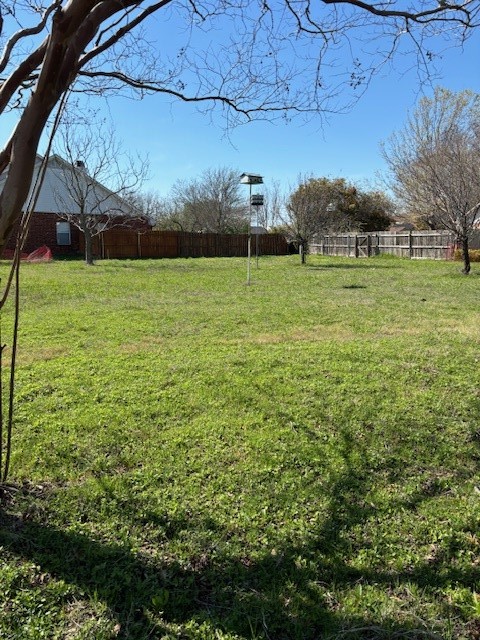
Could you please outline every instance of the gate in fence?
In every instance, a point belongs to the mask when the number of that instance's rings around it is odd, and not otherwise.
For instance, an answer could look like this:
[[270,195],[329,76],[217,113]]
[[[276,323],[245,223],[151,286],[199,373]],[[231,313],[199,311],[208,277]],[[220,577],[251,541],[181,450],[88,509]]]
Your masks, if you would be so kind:
[[356,240],[355,245],[355,254],[354,252],[355,257],[370,257],[372,248],[371,237],[368,233],[365,235],[357,235],[355,239]]

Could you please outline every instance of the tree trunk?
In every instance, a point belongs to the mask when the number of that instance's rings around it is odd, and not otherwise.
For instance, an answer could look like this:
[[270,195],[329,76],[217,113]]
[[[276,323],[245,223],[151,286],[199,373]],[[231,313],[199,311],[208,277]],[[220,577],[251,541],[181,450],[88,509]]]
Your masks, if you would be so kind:
[[302,241],[299,246],[300,253],[301,257],[301,264],[306,264],[306,255],[307,251],[306,250],[307,246],[305,242],[303,241]]
[[86,265],[92,266],[94,264],[93,257],[92,237],[90,231],[87,229],[84,230],[85,250],[85,261]]
[[470,264],[469,247],[468,236],[466,235],[461,238],[462,254],[463,261],[464,265],[462,271],[463,274],[468,275],[470,272],[471,267]]

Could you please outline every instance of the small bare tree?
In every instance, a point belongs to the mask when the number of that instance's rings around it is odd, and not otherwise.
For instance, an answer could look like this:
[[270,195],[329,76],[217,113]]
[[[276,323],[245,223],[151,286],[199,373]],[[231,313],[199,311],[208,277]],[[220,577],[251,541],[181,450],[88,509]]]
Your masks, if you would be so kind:
[[272,181],[271,183],[264,185],[263,190],[264,203],[262,207],[259,207],[258,216],[258,221],[261,226],[268,230],[273,228],[281,222],[284,208],[284,199],[285,199],[278,181]]
[[462,250],[464,275],[470,273],[469,238],[480,211],[480,96],[469,91],[456,93],[437,87],[432,98],[423,98],[416,109],[409,117],[403,129],[392,136],[384,146],[383,152],[390,169],[392,188],[410,216],[417,220],[423,220],[428,227],[446,229],[453,233]]
[[[141,191],[135,193],[128,199],[132,206],[140,213],[142,217],[148,219],[157,229],[167,229],[172,228],[170,221],[175,219],[177,213],[170,199],[162,196],[157,192],[153,190]],[[181,228],[181,226],[173,224],[174,227]]]
[[145,158],[131,156],[124,152],[112,129],[91,126],[75,127],[66,124],[61,129],[55,151],[62,157],[56,159],[55,170],[59,176],[58,186],[53,196],[60,210],[59,217],[78,228],[84,236],[85,260],[87,265],[93,265],[93,254],[92,239],[106,230],[121,226],[128,227],[141,217],[141,213],[132,206],[134,192],[140,189],[148,171],[148,164]]

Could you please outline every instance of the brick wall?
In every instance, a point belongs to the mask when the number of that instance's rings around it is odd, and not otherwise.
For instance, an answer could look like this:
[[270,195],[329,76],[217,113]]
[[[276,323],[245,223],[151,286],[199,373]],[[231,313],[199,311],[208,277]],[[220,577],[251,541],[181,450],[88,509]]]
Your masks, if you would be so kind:
[[[73,224],[70,225],[71,239],[71,246],[57,245],[56,223],[63,220],[53,213],[34,213],[31,220],[29,231],[23,251],[25,253],[29,253],[45,245],[51,249],[53,256],[72,256],[83,255],[84,248],[83,235]],[[150,229],[151,225],[146,221],[139,219],[133,219],[128,222],[128,228],[143,231]],[[14,249],[18,227],[18,222],[14,228],[9,241],[6,246],[7,249]]]
[[[74,256],[80,254],[80,244],[79,237],[80,233],[78,229],[71,225],[71,245],[68,246],[58,245],[56,235],[56,222],[60,220],[56,214],[50,213],[34,213],[31,220],[29,231],[23,251],[28,254],[44,245],[50,248],[54,256]],[[8,249],[15,249],[16,237],[18,227],[18,222],[14,228],[6,247]]]

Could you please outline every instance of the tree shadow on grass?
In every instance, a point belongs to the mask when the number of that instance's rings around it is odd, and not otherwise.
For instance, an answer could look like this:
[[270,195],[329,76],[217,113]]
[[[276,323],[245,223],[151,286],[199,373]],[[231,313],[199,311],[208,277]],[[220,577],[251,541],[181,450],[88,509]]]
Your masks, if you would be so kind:
[[[329,486],[330,505],[321,527],[312,531],[305,545],[285,544],[274,550],[267,548],[263,556],[252,558],[236,553],[209,551],[190,558],[182,564],[172,557],[162,557],[161,544],[154,551],[134,553],[128,547],[95,540],[83,534],[61,530],[30,518],[12,515],[14,506],[0,510],[0,541],[9,556],[35,563],[39,570],[78,588],[80,596],[102,601],[120,625],[119,638],[138,639],[158,637],[168,633],[167,624],[207,623],[209,629],[216,629],[245,638],[265,638],[269,640],[308,640],[345,637],[350,639],[439,638],[416,622],[409,624],[390,619],[375,620],[369,615],[355,617],[343,615],[333,594],[356,584],[381,586],[386,592],[402,584],[415,584],[425,590],[437,591],[454,583],[473,590],[480,579],[480,568],[472,565],[469,571],[457,569],[447,562],[441,567],[423,562],[399,572],[371,569],[362,571],[351,564],[352,554],[348,532],[374,517],[374,507],[367,501],[373,480],[368,471],[368,457],[358,443],[353,444],[349,433],[341,434],[343,464]],[[228,539],[228,533],[217,529],[214,517],[209,523],[183,519],[173,522],[170,517],[170,540],[195,527],[214,529],[214,533],[224,540]],[[416,509],[427,495],[420,492],[397,508]],[[156,514],[143,515],[151,527],[164,525]],[[174,637],[193,637],[188,634]]]
[[365,289],[367,288],[366,285],[350,284],[352,285],[343,285],[342,288],[345,289],[353,289],[351,290],[360,289]]
[[[366,627],[366,621],[360,618],[353,620],[338,617],[330,603],[320,597],[314,585],[314,577],[304,564],[311,552],[304,548],[281,549],[277,558],[268,553],[259,561],[251,561],[247,558],[199,558],[182,567],[176,562],[157,563],[114,544],[104,544],[77,533],[67,532],[33,522],[21,523],[3,518],[2,528],[15,529],[16,534],[2,535],[1,543],[17,557],[34,562],[42,573],[76,586],[88,598],[103,601],[120,626],[118,638],[143,639],[167,633],[166,623],[173,622],[179,624],[194,621],[199,625],[209,622],[210,628],[223,630],[245,638],[308,639],[334,637],[340,629]],[[365,580],[364,576],[335,560],[324,565],[320,579],[338,585]]]
[[[326,630],[335,628],[334,616],[311,590],[302,576],[302,569],[297,567],[298,550],[283,550],[280,561],[269,554],[257,563],[248,558],[210,557],[204,556],[193,558],[184,567],[174,560],[158,562],[114,544],[104,544],[77,533],[67,532],[32,521],[25,522],[2,512],[0,542],[11,554],[22,559],[34,562],[43,573],[77,586],[82,594],[103,601],[120,625],[119,638],[146,638],[167,632],[165,622],[183,623],[194,620],[200,625],[206,621],[212,626],[244,637],[301,638],[323,637]],[[300,614],[290,613],[287,605],[281,607],[277,601],[278,592],[287,580],[301,590],[293,595],[302,597],[303,608]]]

